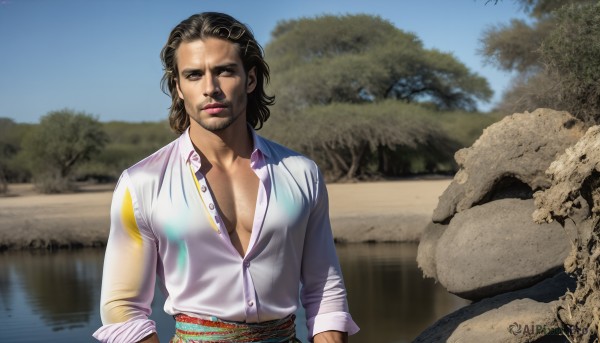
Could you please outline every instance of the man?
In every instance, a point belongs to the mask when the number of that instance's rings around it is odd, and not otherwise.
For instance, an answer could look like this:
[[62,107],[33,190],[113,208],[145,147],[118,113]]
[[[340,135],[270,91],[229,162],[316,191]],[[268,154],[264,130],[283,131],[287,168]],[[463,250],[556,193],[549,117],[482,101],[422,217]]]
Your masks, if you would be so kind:
[[176,335],[170,342],[295,342],[294,314],[298,305],[298,288],[301,284],[301,301],[306,310],[308,332],[315,342],[347,342],[347,335],[359,331],[348,312],[345,290],[329,224],[327,192],[322,176],[314,163],[301,155],[256,135],[253,128],[260,128],[269,116],[269,106],[275,100],[263,91],[270,75],[262,51],[249,29],[230,16],[219,13],[200,13],[185,20],[174,28],[161,54],[165,70],[162,84],[173,98],[169,124],[181,137],[124,172],[116,188],[111,208],[111,229],[105,257],[101,302],[102,327],[93,335],[103,342],[158,342],[154,322],[148,319],[157,274],[168,297],[163,309],[176,318]]

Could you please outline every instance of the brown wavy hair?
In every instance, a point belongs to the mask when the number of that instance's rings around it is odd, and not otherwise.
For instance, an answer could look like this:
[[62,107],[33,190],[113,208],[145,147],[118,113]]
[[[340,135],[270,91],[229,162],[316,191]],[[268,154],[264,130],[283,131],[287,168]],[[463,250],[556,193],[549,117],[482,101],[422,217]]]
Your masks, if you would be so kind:
[[274,103],[275,97],[267,95],[264,88],[269,81],[269,68],[264,59],[264,52],[248,27],[232,17],[226,14],[215,12],[206,12],[193,15],[176,26],[171,32],[167,42],[161,51],[160,55],[164,71],[161,81],[161,87],[164,93],[171,96],[172,100],[169,116],[169,122],[172,130],[180,134],[184,132],[190,124],[190,119],[185,110],[184,103],[178,96],[177,87],[177,79],[178,73],[176,57],[176,51],[182,42],[187,42],[210,37],[224,39],[236,44],[246,73],[254,67],[256,71],[257,84],[253,92],[248,94],[247,111],[247,122],[257,130],[261,128],[270,115],[269,106]]

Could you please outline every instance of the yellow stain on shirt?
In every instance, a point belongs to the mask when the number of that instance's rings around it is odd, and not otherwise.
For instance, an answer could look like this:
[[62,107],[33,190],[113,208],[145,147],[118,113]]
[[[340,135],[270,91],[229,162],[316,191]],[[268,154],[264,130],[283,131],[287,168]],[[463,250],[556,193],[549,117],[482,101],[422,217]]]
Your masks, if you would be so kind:
[[131,195],[129,189],[127,189],[124,196],[121,211],[122,218],[123,224],[125,231],[129,234],[135,244],[142,245],[142,237],[136,221],[135,219],[132,200]]

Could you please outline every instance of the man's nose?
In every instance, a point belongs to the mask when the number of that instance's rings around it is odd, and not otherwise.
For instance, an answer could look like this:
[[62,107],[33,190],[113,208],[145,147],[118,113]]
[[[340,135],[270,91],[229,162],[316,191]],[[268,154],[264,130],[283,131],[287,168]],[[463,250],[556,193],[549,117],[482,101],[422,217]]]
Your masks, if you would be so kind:
[[214,97],[220,93],[219,83],[217,77],[215,77],[207,75],[204,79],[203,92],[204,96],[210,97]]

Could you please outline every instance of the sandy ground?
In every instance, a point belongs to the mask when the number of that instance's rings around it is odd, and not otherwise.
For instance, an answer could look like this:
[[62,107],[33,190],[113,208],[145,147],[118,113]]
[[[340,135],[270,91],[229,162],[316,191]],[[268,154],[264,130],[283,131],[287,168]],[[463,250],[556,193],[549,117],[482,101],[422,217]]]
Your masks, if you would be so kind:
[[[109,224],[109,210],[113,185],[95,185],[82,187],[82,192],[73,194],[51,195],[38,195],[28,183],[9,186],[9,196],[0,197],[0,249],[29,247],[33,248],[79,246],[101,246],[106,242]],[[416,180],[383,182],[332,184],[328,185],[332,227],[337,242],[347,242],[418,241],[423,229],[427,224],[440,196],[451,180]]]

